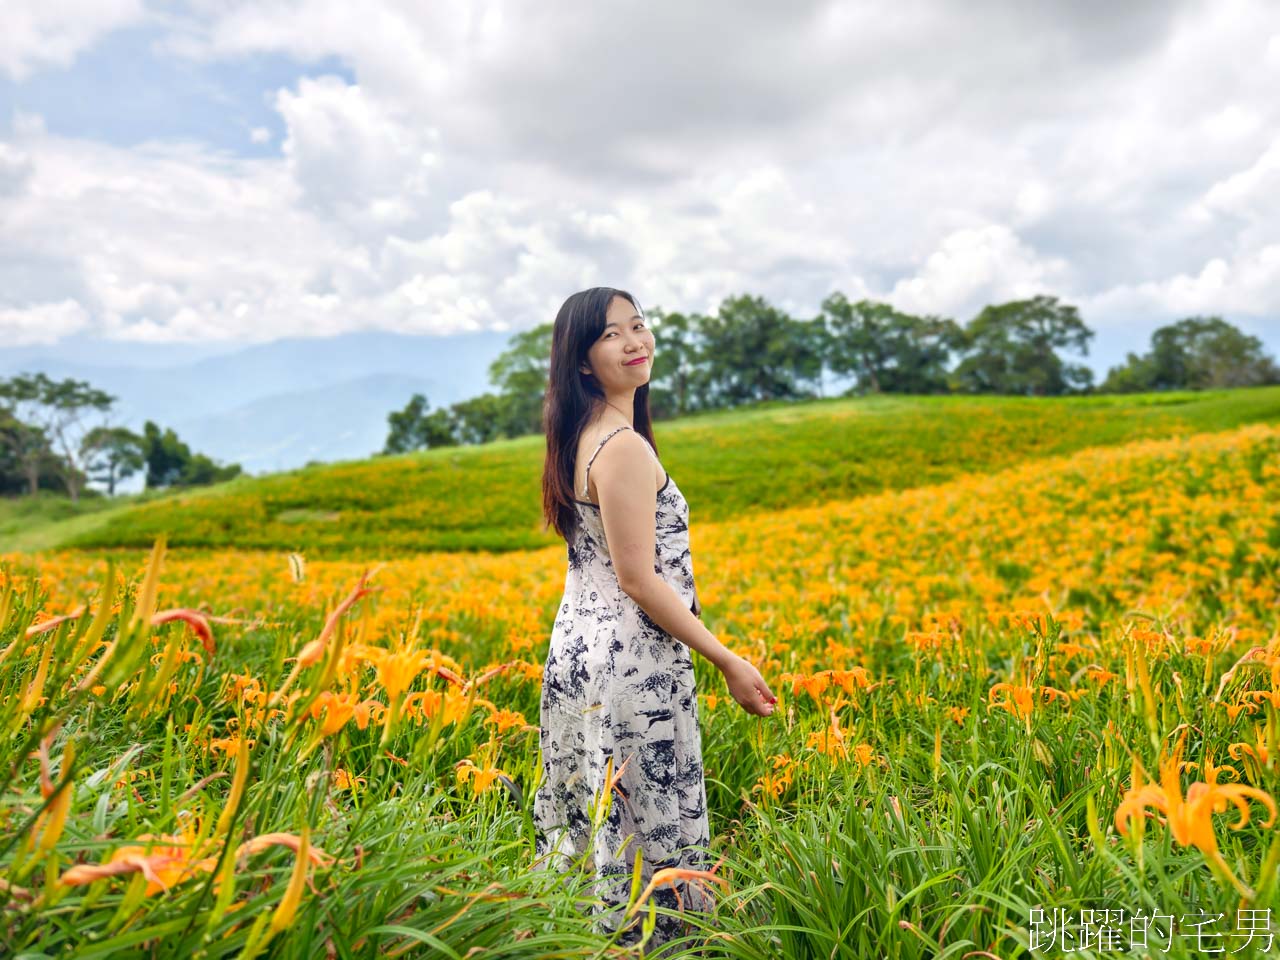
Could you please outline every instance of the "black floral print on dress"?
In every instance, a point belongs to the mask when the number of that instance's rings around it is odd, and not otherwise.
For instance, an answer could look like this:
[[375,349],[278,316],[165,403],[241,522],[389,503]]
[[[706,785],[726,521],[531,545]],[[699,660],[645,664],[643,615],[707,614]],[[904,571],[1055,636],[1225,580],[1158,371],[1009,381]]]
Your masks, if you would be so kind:
[[[620,586],[609,555],[599,508],[585,499],[576,501],[581,526],[573,544],[568,545],[564,596],[554,623],[544,669],[540,711],[541,778],[533,798],[537,858],[564,872],[573,860],[586,856],[594,872],[599,926],[605,933],[619,929],[629,899],[636,849],[642,850],[642,885],[661,868],[709,869],[709,828],[694,670],[689,648],[660,627]],[[699,616],[700,612],[689,547],[688,505],[669,473],[656,502],[654,569]],[[710,892],[702,885],[661,886],[651,895],[658,906],[704,911],[713,907]],[[602,797],[608,772],[618,777],[609,812],[594,835],[590,809]],[[650,946],[658,946],[679,935],[684,924],[678,917],[659,916]],[[639,940],[641,927],[637,921],[619,938],[625,944]],[[587,470],[602,446],[625,425],[605,436],[591,456]]]

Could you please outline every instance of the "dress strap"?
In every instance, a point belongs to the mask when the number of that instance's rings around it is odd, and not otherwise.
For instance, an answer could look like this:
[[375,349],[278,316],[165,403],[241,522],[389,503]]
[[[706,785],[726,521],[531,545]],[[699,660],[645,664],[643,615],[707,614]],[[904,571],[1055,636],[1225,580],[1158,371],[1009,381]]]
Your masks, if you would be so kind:
[[599,443],[588,460],[585,471],[583,497],[589,497],[589,474],[590,468],[596,456],[605,443],[613,436],[623,430],[632,429],[628,426],[624,425],[617,428],[605,436]]

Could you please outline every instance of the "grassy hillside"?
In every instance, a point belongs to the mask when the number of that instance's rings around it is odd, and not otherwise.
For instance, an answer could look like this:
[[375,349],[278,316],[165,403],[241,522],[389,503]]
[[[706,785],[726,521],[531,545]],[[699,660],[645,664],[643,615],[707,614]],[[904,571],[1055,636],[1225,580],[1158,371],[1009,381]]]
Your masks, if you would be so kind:
[[[724,520],[755,512],[842,500],[877,491],[913,488],[966,473],[995,471],[1026,459],[1132,440],[1225,429],[1252,422],[1280,422],[1280,387],[1245,390],[1079,398],[872,397],[757,406],[748,410],[719,412],[656,425],[658,452],[688,498],[695,521]],[[319,466],[229,483],[51,523],[16,528],[3,549],[24,550],[70,547],[147,547],[163,532],[171,546],[234,547],[245,549],[304,549],[327,556],[385,556],[390,552],[472,549],[529,549],[558,542],[540,527],[540,478],[545,446],[538,435],[476,447],[452,448]]]
[[[767,510],[695,528],[694,554],[709,630],[757,666],[780,701],[771,719],[745,713],[708,660],[693,659],[717,903],[709,914],[690,913],[702,955],[729,960],[1057,956],[1036,916],[1062,911],[1075,946],[1083,912],[1105,905],[1122,937],[1136,916],[1273,916],[1280,903],[1276,705],[1280,682],[1280,424],[1255,425],[1183,439],[1103,446],[938,484],[800,509]],[[350,558],[315,559],[295,571],[278,551],[156,550],[152,560],[69,551],[29,559],[8,604],[0,577],[0,728],[17,732],[0,743],[0,940],[22,956],[241,956],[283,904],[293,918],[261,956],[430,956],[623,957],[588,929],[594,872],[582,857],[564,875],[535,868],[532,802],[542,769],[538,729],[544,658],[564,583],[563,549],[389,556],[371,568]],[[646,759],[615,768],[621,790],[608,792],[597,764],[589,790],[620,808]],[[1198,795],[1191,840],[1157,811]],[[209,616],[156,624],[147,614],[176,606]],[[33,575],[48,601],[26,602]],[[95,616],[62,621],[84,602]]]

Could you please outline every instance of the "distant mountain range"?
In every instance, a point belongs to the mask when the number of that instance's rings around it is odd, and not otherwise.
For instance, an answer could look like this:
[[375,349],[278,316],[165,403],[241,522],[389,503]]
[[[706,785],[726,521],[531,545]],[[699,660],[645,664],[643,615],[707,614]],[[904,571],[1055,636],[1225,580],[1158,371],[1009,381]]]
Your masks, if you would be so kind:
[[[433,409],[489,391],[488,366],[509,345],[510,333],[489,332],[442,336],[414,336],[377,331],[318,338],[284,339],[237,349],[215,344],[152,344],[111,341],[70,341],[53,346],[0,349],[0,377],[42,371],[54,379],[76,378],[117,397],[109,422],[140,432],[146,419],[173,430],[193,449],[224,463],[238,463],[251,475],[290,469],[315,461],[362,459],[383,448],[388,431],[387,414],[406,405],[414,392],[424,393]],[[125,491],[141,489],[142,479],[136,476],[122,486]]]

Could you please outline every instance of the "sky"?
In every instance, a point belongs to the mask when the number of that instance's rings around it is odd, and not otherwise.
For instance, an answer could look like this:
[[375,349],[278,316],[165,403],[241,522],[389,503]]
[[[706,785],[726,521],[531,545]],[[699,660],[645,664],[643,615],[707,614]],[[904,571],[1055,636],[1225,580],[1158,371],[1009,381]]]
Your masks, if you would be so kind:
[[517,331],[550,321],[572,291],[603,284],[631,290],[645,308],[710,312],[726,297],[748,292],[807,319],[833,290],[967,322],[985,304],[1048,293],[1074,305],[1095,334],[1088,361],[1098,371],[1148,347],[1151,331],[1184,316],[1220,314],[1280,354],[1280,6],[1274,0],[1009,2],[928,0],[541,3],[432,0],[147,3],[143,0],[6,0],[0,43],[0,344],[69,346],[93,338],[136,343],[240,344],[377,329],[406,333]]

